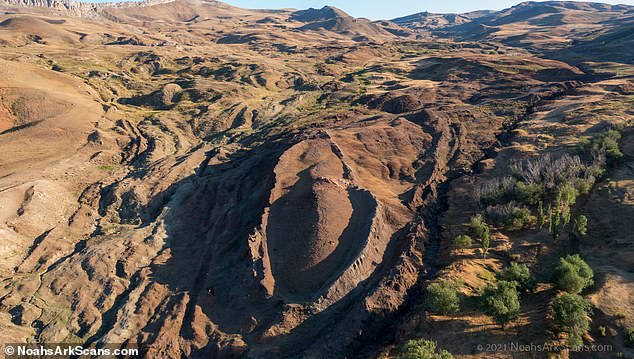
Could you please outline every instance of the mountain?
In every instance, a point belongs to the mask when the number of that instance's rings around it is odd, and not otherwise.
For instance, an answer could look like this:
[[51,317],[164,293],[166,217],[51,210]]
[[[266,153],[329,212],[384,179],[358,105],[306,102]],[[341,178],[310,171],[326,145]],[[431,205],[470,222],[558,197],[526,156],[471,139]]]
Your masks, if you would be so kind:
[[393,37],[393,34],[380,26],[368,20],[354,18],[339,9],[330,6],[326,6],[320,9],[315,9],[301,10],[293,13],[289,18],[290,21],[296,21],[306,24],[299,27],[299,31],[330,31],[341,34],[349,34],[357,39],[367,41],[371,39],[378,39],[386,37]]
[[524,2],[504,10],[476,17],[471,21],[448,25],[437,29],[440,35],[455,37],[463,40],[486,41],[497,41],[508,45],[524,47],[537,50],[560,48],[568,46],[571,41],[582,38],[602,29],[614,26],[627,17],[634,7],[625,5],[612,5],[597,3],[546,1],[542,2]]
[[418,30],[433,30],[450,26],[464,24],[472,21],[475,19],[492,14],[494,11],[482,10],[484,11],[477,11],[460,14],[438,14],[423,12],[398,18],[392,20],[395,24]]
[[[557,355],[568,358],[595,357],[600,353],[559,350],[555,353],[503,351],[499,343],[516,343],[527,350],[543,344],[560,349],[578,340],[610,357],[633,357],[627,336],[634,323],[633,221],[634,215],[634,73],[632,46],[633,8],[576,2],[530,2],[496,12],[481,11],[464,14],[416,14],[391,21],[359,19],[331,6],[318,9],[242,9],[218,1],[188,0],[93,4],[59,1],[0,1],[0,343],[76,343],[88,346],[140,346],[148,358],[389,358],[412,355],[472,358]],[[572,301],[576,327],[562,326],[554,309]]]

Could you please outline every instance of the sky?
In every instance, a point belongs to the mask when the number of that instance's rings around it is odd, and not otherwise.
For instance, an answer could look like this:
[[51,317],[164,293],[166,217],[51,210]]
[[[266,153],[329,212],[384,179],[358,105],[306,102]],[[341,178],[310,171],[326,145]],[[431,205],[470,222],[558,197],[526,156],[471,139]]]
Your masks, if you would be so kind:
[[[374,20],[383,19],[390,19],[425,11],[441,13],[458,13],[476,10],[500,10],[516,4],[524,0],[507,0],[223,0],[232,5],[244,8],[258,9],[295,8],[299,9],[314,8],[320,8],[326,5],[338,7],[353,16],[369,18]],[[603,1],[599,0],[595,2],[634,5],[634,0],[610,1]]]

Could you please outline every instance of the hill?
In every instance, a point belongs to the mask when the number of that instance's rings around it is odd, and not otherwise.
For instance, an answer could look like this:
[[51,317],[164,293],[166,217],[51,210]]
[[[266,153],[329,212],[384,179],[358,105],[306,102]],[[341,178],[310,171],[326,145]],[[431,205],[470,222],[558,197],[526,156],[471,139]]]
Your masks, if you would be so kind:
[[[632,8],[625,6],[561,2],[526,2],[498,12],[482,11],[465,14],[417,14],[391,21],[358,19],[336,8],[262,10],[237,8],[218,1],[191,0],[88,4],[59,0],[6,0],[0,5],[0,342],[140,345],[148,358],[395,358],[406,349],[419,353],[436,346],[458,358],[595,357],[595,352],[577,352],[564,347],[575,340],[607,350],[606,357],[632,357],[627,334],[634,325],[634,270],[632,266],[634,67],[631,62]],[[556,321],[552,304],[571,299],[592,311],[577,313],[573,329]],[[553,353],[484,350],[486,342],[496,349],[513,342],[528,348],[546,343]],[[584,275],[571,286],[561,280]]]

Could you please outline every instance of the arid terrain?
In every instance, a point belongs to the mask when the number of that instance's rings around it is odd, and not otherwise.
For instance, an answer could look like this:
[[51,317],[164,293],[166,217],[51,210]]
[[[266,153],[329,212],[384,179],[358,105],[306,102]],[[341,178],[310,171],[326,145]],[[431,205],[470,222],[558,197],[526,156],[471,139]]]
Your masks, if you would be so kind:
[[[421,13],[389,21],[360,20],[332,7],[304,10],[245,10],[216,1],[184,0],[105,4],[76,3],[63,0],[0,0],[0,342],[140,344],[147,358],[397,358],[405,342],[420,338],[434,341],[457,358],[633,358],[628,332],[634,321],[634,7],[580,2],[526,2],[505,10],[454,14]],[[594,282],[579,293],[592,304],[591,324],[581,337],[586,345],[610,345],[606,352],[563,350],[548,352],[486,351],[478,345],[509,343],[565,345],[568,336],[553,324],[551,305],[560,294],[550,279],[560,257],[578,253],[594,271]],[[528,266],[537,285],[522,295],[518,316],[501,326],[481,309],[477,299],[513,262]],[[428,285],[443,281],[456,283],[461,304],[458,312],[441,314],[429,309]],[[485,250],[477,239],[457,250],[453,238],[473,230],[472,220],[480,213],[486,220],[491,241]],[[571,228],[581,214],[587,221],[587,235]],[[562,205],[562,186],[573,186],[574,197]],[[540,223],[539,211],[547,209],[553,215]]]

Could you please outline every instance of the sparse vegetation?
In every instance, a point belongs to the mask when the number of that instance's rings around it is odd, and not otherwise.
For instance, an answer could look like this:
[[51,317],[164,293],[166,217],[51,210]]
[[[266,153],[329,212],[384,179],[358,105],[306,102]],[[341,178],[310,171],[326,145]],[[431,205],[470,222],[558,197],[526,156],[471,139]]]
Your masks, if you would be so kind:
[[624,343],[627,347],[634,348],[634,328],[626,328],[624,331]]
[[552,307],[553,318],[557,327],[568,334],[568,342],[569,346],[575,348],[583,345],[583,336],[589,329],[591,307],[590,303],[579,295],[568,293],[563,293],[554,300]]
[[587,229],[588,221],[587,217],[583,215],[578,215],[573,224],[572,230],[572,234],[576,237],[578,238],[582,238],[586,236],[587,234]]
[[116,166],[112,165],[102,165],[98,167],[99,170],[106,171],[114,171],[116,168]]
[[472,245],[472,239],[470,236],[462,234],[463,235],[458,235],[454,240],[454,247],[459,250],[463,251],[466,249],[470,248]]
[[504,226],[504,228],[510,231],[520,230],[530,223],[530,211],[528,208],[519,206],[514,202],[510,202],[505,204],[495,205],[488,207],[486,211],[488,220],[489,218],[494,224]]
[[594,275],[592,270],[584,260],[577,254],[574,254],[560,259],[559,263],[554,272],[554,285],[560,290],[573,294],[577,294],[594,283],[593,279]]
[[618,142],[621,138],[620,132],[614,128],[592,138],[583,138],[580,142],[580,146],[587,151],[597,152],[604,151],[609,159],[614,160],[623,157],[623,154],[620,149]]
[[482,249],[482,253],[485,258],[489,251],[490,247],[490,237],[489,228],[487,224],[483,220],[481,215],[477,215],[471,218],[470,228],[475,237],[479,239],[481,243]]
[[533,291],[536,286],[536,282],[527,265],[513,262],[506,270],[498,274],[498,278],[505,281],[517,283],[518,289],[525,291]]
[[507,324],[518,317],[520,308],[519,295],[517,288],[517,282],[499,281],[495,287],[489,284],[484,290],[482,297],[482,304],[485,312],[488,314],[504,329]]
[[403,345],[398,356],[399,359],[453,359],[453,355],[444,349],[439,349],[436,342],[430,340],[420,339],[413,340],[410,340]]
[[430,284],[427,288],[427,303],[430,310],[434,312],[447,315],[448,314],[452,314],[458,312],[460,308],[460,301],[456,284],[445,280],[443,280]]

